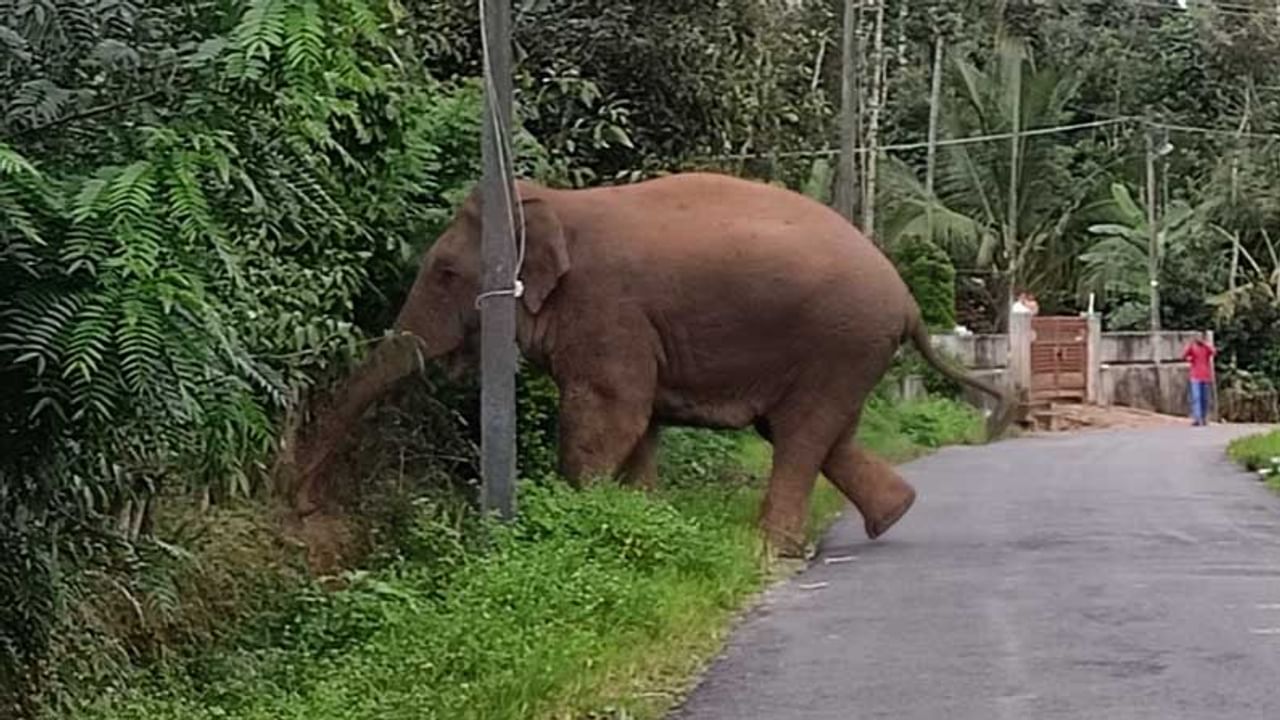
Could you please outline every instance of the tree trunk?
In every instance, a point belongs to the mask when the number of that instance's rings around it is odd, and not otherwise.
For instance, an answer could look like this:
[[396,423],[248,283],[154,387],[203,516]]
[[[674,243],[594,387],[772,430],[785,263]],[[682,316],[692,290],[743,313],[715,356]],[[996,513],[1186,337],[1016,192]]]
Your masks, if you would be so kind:
[[[810,93],[817,93],[821,85],[822,73],[828,41],[825,35],[821,40],[816,55],[811,80]],[[843,86],[842,88],[842,104],[843,102]]]
[[925,186],[927,201],[926,211],[927,233],[931,242],[935,240],[934,216],[937,133],[940,108],[940,98],[944,50],[943,35],[935,28],[931,85],[930,93]]
[[[1237,288],[1237,279],[1239,268],[1241,242],[1239,230],[1234,227],[1231,234],[1232,246],[1232,256],[1229,277],[1229,291],[1234,293]],[[1238,196],[1239,155],[1238,150],[1233,153],[1231,175],[1231,202],[1234,209]]]
[[857,190],[859,181],[857,147],[861,119],[859,95],[859,57],[861,53],[859,34],[861,10],[861,0],[845,0],[842,39],[841,126],[840,151],[835,198],[835,208],[851,223],[855,221]]
[[1015,71],[1019,74],[1013,80],[1015,87],[1011,120],[1012,124],[1012,134],[1010,144],[1010,160],[1008,198],[1008,206],[1006,210],[1004,243],[1007,266],[1006,312],[1012,307],[1019,280],[1019,257],[1018,236],[1020,167],[1022,151],[1021,84],[1021,65]]
[[901,69],[906,67],[908,63],[908,46],[907,27],[909,12],[909,0],[899,0],[898,7],[898,16],[896,50],[896,56],[897,66]]
[[868,93],[870,101],[866,147],[866,156],[865,189],[863,199],[863,232],[879,245],[875,227],[875,212],[877,185],[877,170],[879,134],[879,121],[884,99],[885,72],[886,58],[884,51],[884,0],[873,0],[875,4],[874,34],[870,60],[871,68],[871,81]]
[[[1231,180],[1230,194],[1232,213],[1237,213],[1240,161],[1240,145],[1243,141],[1243,134],[1247,129],[1250,117],[1251,103],[1250,83],[1246,83],[1245,92],[1245,104],[1240,123],[1237,130],[1235,146],[1232,151]],[[1239,228],[1232,228],[1232,261],[1229,279],[1229,290],[1234,292],[1237,287],[1237,279],[1241,249],[1241,242]]]

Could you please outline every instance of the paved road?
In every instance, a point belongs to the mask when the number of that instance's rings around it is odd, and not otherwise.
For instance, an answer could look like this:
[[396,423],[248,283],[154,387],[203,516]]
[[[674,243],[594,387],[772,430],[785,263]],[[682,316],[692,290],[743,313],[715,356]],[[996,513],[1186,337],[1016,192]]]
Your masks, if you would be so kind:
[[681,720],[898,720],[1185,719],[1274,720],[1280,717],[1280,499],[1224,460],[1222,448],[1242,428],[1171,428],[1021,439],[984,447],[948,449],[903,468],[922,493],[913,511],[879,543],[866,542],[859,521],[845,518],[832,530],[815,565],[794,581],[775,589],[735,633],[728,648],[675,717]]

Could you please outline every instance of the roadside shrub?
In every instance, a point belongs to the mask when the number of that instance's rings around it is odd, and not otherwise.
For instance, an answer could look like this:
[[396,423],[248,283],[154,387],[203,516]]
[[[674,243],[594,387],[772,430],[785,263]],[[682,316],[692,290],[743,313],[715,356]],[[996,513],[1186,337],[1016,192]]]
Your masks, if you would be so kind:
[[1239,464],[1263,477],[1268,486],[1274,490],[1280,491],[1280,429],[1269,432],[1257,434],[1233,440],[1228,446],[1227,452],[1229,457]]
[[[905,376],[914,375],[920,377],[923,383],[925,391],[931,396],[940,398],[957,399],[961,397],[964,389],[961,384],[949,378],[928,363],[913,349],[904,348],[896,357],[889,370],[876,389],[877,394],[884,395],[892,387],[899,386]],[[939,355],[953,366],[963,371],[964,367],[960,360],[939,349]]]
[[940,399],[927,399],[922,401],[904,404],[898,410],[899,425],[901,432],[917,444],[930,449],[941,447],[948,444],[980,442],[982,435],[978,412],[966,406]]
[[910,289],[919,307],[924,321],[929,328],[949,330],[956,325],[956,310],[955,267],[946,252],[927,239],[915,236],[905,236],[892,248],[891,257],[902,278]]
[[1274,460],[1280,457],[1280,430],[1276,430],[1235,439],[1229,443],[1227,450],[1228,456],[1249,470],[1254,471],[1272,468],[1279,463]]
[[535,485],[526,483],[520,487],[521,518],[508,532],[506,528],[499,535],[505,542],[571,544],[589,558],[609,562],[620,561],[647,573],[662,567],[680,570],[704,571],[704,558],[712,554],[710,549],[699,544],[700,535],[694,522],[666,502],[649,498],[645,494],[612,485],[602,485],[587,492],[574,491],[563,484]]
[[533,480],[544,481],[554,477],[558,471],[558,410],[559,398],[558,389],[549,375],[526,364],[517,378],[517,403],[518,433],[517,444],[519,471],[522,477]]
[[662,482],[667,485],[705,485],[730,480],[740,468],[738,457],[742,450],[745,434],[737,432],[716,431],[686,428],[669,428],[663,430],[659,459],[659,471]]
[[949,444],[980,442],[983,436],[983,425],[981,416],[976,409],[953,400],[932,398],[905,403],[895,403],[881,395],[874,395],[864,409],[858,432],[858,441],[873,451],[893,461],[905,461],[921,455],[934,448]]

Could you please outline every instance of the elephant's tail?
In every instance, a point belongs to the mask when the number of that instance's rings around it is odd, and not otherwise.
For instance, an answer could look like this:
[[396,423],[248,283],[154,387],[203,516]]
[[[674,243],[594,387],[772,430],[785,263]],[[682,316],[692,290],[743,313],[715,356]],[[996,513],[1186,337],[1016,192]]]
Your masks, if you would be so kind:
[[957,368],[941,357],[933,346],[926,326],[917,311],[911,319],[907,332],[908,337],[918,352],[930,365],[950,379],[992,396],[998,400],[998,405],[987,421],[987,433],[988,441],[996,440],[1003,434],[1012,419],[1015,403],[1008,393]]

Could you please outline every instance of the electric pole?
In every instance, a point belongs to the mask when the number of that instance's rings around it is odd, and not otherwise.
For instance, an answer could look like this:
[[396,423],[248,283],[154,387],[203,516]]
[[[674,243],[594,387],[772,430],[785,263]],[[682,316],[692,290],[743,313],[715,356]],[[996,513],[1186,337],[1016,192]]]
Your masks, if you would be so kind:
[[1156,203],[1155,150],[1152,124],[1144,125],[1146,144],[1146,211],[1149,234],[1148,263],[1150,316],[1151,329],[1153,333],[1161,330],[1159,282],[1159,230]]
[[842,44],[840,154],[836,177],[835,200],[835,209],[851,223],[855,218],[858,181],[857,174],[858,159],[856,153],[860,122],[858,95],[858,57],[862,54],[858,38],[858,19],[861,0],[844,0]]
[[482,252],[483,270],[481,314],[481,449],[482,503],[485,511],[496,511],[504,521],[515,516],[516,437],[515,386],[517,369],[516,328],[516,305],[519,289],[515,259],[515,237],[513,223],[517,202],[511,144],[512,89],[510,0],[481,0],[481,30],[483,35],[485,79],[482,132]]
[[934,27],[934,44],[928,124],[925,189],[926,193],[927,232],[929,242],[936,242],[934,223],[935,185],[937,137],[943,67],[944,45],[944,37],[935,18]]

